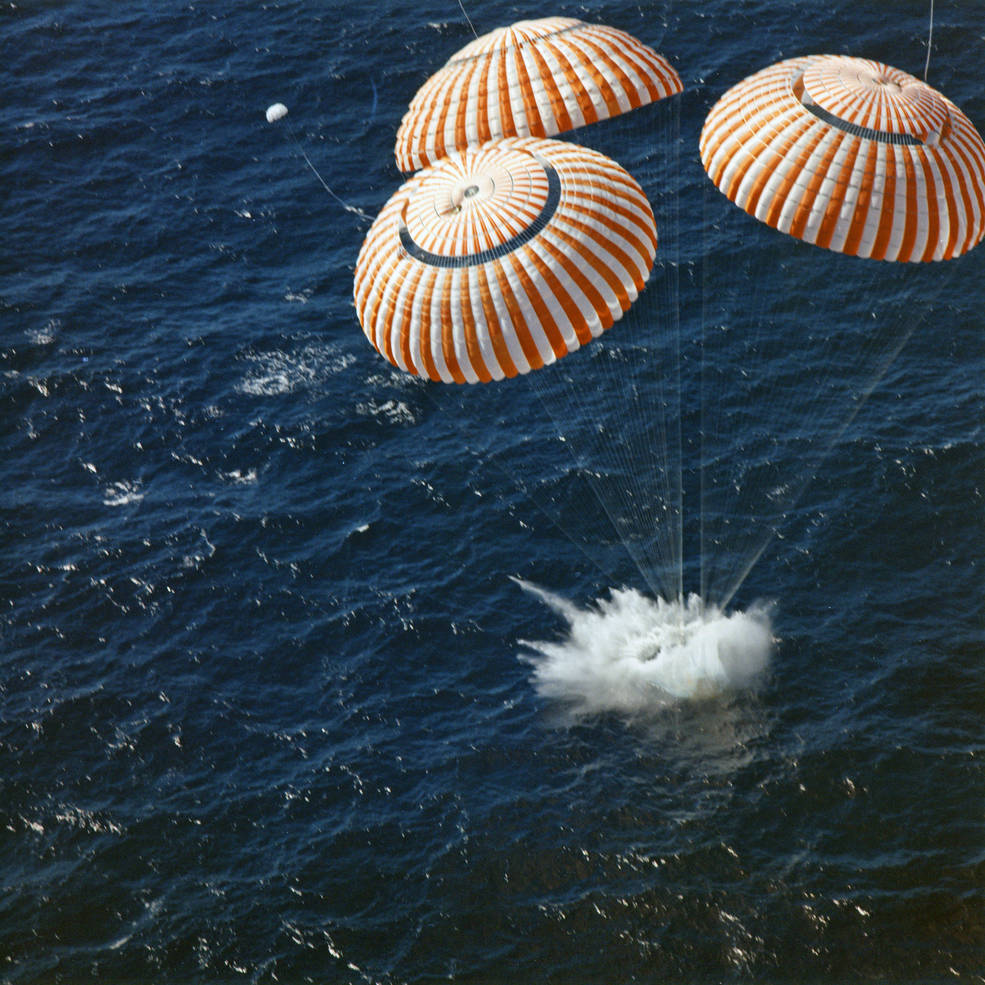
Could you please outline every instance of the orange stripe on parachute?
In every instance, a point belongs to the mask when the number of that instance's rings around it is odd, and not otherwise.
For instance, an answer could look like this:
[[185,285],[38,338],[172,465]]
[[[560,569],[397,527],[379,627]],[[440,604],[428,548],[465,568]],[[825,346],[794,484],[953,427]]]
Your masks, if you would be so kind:
[[425,375],[430,379],[437,381],[441,379],[432,351],[432,346],[436,340],[432,338],[431,323],[431,299],[437,275],[437,271],[431,267],[421,276],[424,283],[419,287],[424,293],[425,300],[421,308],[421,314],[419,348],[420,360],[414,365],[424,365]]
[[491,343],[499,365],[506,377],[511,378],[517,375],[519,371],[510,354],[502,331],[497,310],[493,301],[487,270],[487,265],[481,265],[475,268],[478,285],[480,301]]
[[471,308],[468,278],[470,272],[466,269],[455,269],[447,279],[455,286],[457,296],[461,299],[458,305],[462,324],[462,336],[468,355],[469,363],[480,382],[487,383],[492,380],[492,375],[486,365],[478,342],[476,322]]
[[926,199],[928,211],[927,220],[927,239],[923,254],[920,259],[924,262],[932,261],[938,248],[941,244],[941,219],[937,194],[938,180],[935,176],[926,154],[920,153],[917,162],[923,170],[925,186],[928,192]]
[[909,148],[901,148],[900,153],[896,157],[901,157],[905,174],[905,183],[904,187],[906,198],[904,231],[898,254],[900,259],[906,261],[912,260],[914,255],[916,239],[919,231],[920,213],[917,198],[916,178],[913,157]]
[[[873,259],[885,260],[894,225],[895,217],[895,205],[896,177],[895,166],[891,167],[886,166],[884,170],[885,180],[881,205],[879,215],[879,223],[871,255]],[[885,154],[885,150],[888,145],[877,145],[877,158],[879,153]]]
[[[840,141],[834,140],[829,145],[817,168],[811,176],[795,214],[789,233],[797,238],[804,238],[804,233],[814,211],[814,206],[818,199],[818,195],[837,149]],[[825,134],[821,132],[797,162],[806,164],[810,154],[814,151],[824,138]]]
[[[538,252],[532,249],[526,255],[536,268],[539,276],[565,314],[580,344],[585,344],[593,337],[584,323],[584,316],[576,301],[571,295],[555,271],[548,266]],[[560,254],[544,240],[539,240],[540,246],[547,253],[556,259]],[[564,355],[567,349],[562,336],[560,346],[553,349],[558,356]],[[556,321],[552,317],[552,323],[556,325]],[[558,326],[559,335],[562,331]]]
[[528,363],[535,368],[543,367],[543,361],[529,332],[521,309],[516,299],[502,265],[496,263],[492,266],[503,301],[507,308],[518,341]]
[[833,183],[833,190],[816,241],[818,246],[829,248],[839,223],[840,215],[845,203],[845,199],[851,176],[861,143],[859,139],[843,139],[839,144],[839,148],[847,146],[847,151]]
[[[537,63],[538,68],[545,82],[545,92],[549,99],[554,119],[554,133],[560,133],[573,129],[574,125],[562,94],[555,84],[547,85],[546,80],[552,80],[552,70],[538,47],[534,46],[529,49]],[[546,128],[543,135],[547,136]]]
[[558,47],[551,47],[563,75],[574,94],[585,124],[593,123],[599,121],[599,116],[589,94],[585,88],[578,72],[573,66],[562,49]]
[[445,363],[451,376],[456,383],[465,383],[467,379],[460,366],[455,349],[454,327],[452,317],[451,278],[446,276],[440,279],[441,288],[440,313],[441,348]]
[[866,147],[866,155],[862,171],[862,176],[857,197],[843,251],[850,255],[858,255],[871,208],[872,186],[872,181],[875,170],[874,159],[877,155],[877,145],[872,142],[867,142],[859,147]]
[[[567,354],[568,348],[553,316],[543,297],[515,252],[509,259],[514,272],[535,312],[540,327],[544,333],[556,357],[560,358]],[[544,362],[538,351],[536,368],[541,368]],[[530,257],[529,250],[524,256]]]

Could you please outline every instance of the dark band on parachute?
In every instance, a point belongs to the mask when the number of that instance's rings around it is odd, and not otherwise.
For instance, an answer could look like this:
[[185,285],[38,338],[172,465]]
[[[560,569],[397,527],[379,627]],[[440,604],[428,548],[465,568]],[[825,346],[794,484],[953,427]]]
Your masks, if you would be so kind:
[[922,146],[925,141],[906,133],[895,133],[883,131],[861,126],[842,119],[812,102],[802,102],[803,107],[816,117],[841,130],[860,138],[867,139],[889,144],[899,145]]
[[925,141],[910,134],[888,132],[862,126],[843,119],[820,106],[806,93],[804,83],[804,73],[800,71],[792,81],[792,92],[803,108],[819,119],[834,127],[859,138],[895,145],[922,146]]
[[556,171],[552,166],[541,158],[534,155],[539,164],[543,167],[548,181],[548,192],[546,200],[538,216],[520,233],[492,249],[473,254],[461,256],[435,254],[420,247],[413,239],[405,223],[400,223],[399,236],[402,247],[414,259],[431,266],[443,268],[462,268],[480,265],[511,253],[534,238],[549,223],[559,203],[561,194],[561,183]]

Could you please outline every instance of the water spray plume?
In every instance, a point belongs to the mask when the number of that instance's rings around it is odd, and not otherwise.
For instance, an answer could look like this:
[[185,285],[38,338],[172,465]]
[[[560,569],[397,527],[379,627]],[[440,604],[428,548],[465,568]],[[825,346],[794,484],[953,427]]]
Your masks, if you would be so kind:
[[568,624],[565,636],[558,641],[520,641],[529,652],[524,656],[534,668],[534,682],[539,695],[566,703],[575,714],[619,713],[638,714],[657,710],[676,701],[714,697],[755,687],[768,665],[774,647],[769,606],[753,606],[748,611],[727,613],[694,595],[672,602],[651,598],[631,589],[617,589],[584,610],[563,598],[522,579],[513,579],[520,587],[539,598]]

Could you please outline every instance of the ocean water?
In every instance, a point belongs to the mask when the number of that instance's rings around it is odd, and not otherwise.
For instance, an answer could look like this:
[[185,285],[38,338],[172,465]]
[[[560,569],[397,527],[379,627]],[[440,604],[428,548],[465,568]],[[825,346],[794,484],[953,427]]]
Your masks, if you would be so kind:
[[[631,3],[465,3],[478,32],[525,17],[565,14],[626,29],[670,58],[687,86],[681,98],[567,136],[608,152],[639,179],[655,208],[662,245],[650,288],[604,339],[532,378],[468,390],[424,385],[393,370],[366,344],[350,300],[354,262],[369,222],[402,180],[392,161],[393,134],[414,91],[473,34],[458,3],[16,1],[0,9],[0,407],[0,982],[973,982],[985,980],[985,616],[985,341],[985,246],[950,264],[892,270],[801,246],[739,214],[703,177],[696,144],[706,110],[736,80],[783,57],[822,52],[866,55],[923,75],[930,10],[924,1]],[[929,80],[985,129],[985,10],[973,0],[936,0]],[[271,127],[263,111],[278,100],[291,114]],[[348,209],[324,192],[303,153]]]

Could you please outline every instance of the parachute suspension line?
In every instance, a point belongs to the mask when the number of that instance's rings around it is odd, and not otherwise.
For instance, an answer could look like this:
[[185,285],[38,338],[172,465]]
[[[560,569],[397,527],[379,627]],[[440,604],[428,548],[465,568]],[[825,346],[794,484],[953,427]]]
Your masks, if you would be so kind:
[[[309,158],[289,121],[285,121],[285,125],[290,136],[307,165],[329,195],[346,211],[368,221],[372,222],[372,217],[361,209],[351,205],[334,192],[321,175],[318,170]],[[280,103],[275,103],[266,110],[266,118],[269,123],[275,123],[285,118],[288,112],[287,107]]]
[[647,172],[644,186],[656,214],[659,240],[656,263],[640,307],[638,334],[642,341],[644,366],[653,368],[638,388],[633,406],[637,413],[637,442],[633,451],[632,474],[639,472],[650,478],[649,486],[639,490],[650,511],[641,521],[654,541],[655,564],[661,572],[662,596],[670,602],[683,597],[681,406],[679,287],[679,195],[669,184],[679,176],[680,99],[673,96],[654,105],[649,113],[656,133],[646,134],[648,144],[655,150],[655,167]]
[[[709,308],[707,292],[704,287],[708,280],[704,269],[708,262],[708,250],[706,242],[701,252],[701,275],[702,291],[700,301],[698,391],[699,395],[698,408],[698,505],[699,597],[703,607],[708,597],[707,575],[705,561],[707,548],[705,515],[706,493],[705,445],[707,425],[706,420],[706,352],[705,335],[708,330]],[[707,240],[710,220],[709,195],[708,185],[703,185],[703,213],[702,222],[703,238]]]
[[[649,119],[652,131],[645,134],[645,143],[655,151],[641,163],[639,176],[656,214],[659,243],[655,265],[645,291],[630,313],[629,323],[617,338],[631,344],[640,374],[625,402],[629,427],[623,427],[627,474],[636,533],[643,538],[648,564],[662,586],[659,594],[670,602],[683,597],[683,533],[679,284],[679,195],[669,184],[679,176],[679,134],[680,100],[673,97],[659,102],[634,119],[644,123]],[[625,372],[612,361],[610,367],[617,386],[626,387]]]
[[749,368],[742,363],[756,347],[748,333],[751,328],[761,328],[762,318],[754,310],[764,306],[763,290],[743,290],[756,284],[750,251],[736,228],[745,218],[708,183],[703,186],[702,248],[700,253],[701,291],[700,299],[698,432],[699,458],[699,596],[703,604],[720,601],[712,597],[715,571],[736,548],[730,535],[738,504],[741,459],[748,439],[746,421],[740,421],[742,405],[735,392],[738,382],[749,379]]
[[458,0],[459,5],[464,16],[476,40],[478,40],[479,36],[464,6],[463,0]]
[[[632,168],[656,211],[660,246],[648,285],[620,322],[568,362],[530,375],[536,393],[563,436],[575,464],[626,551],[654,595],[672,600],[682,594],[683,584],[679,338],[676,197],[664,188],[679,169],[659,159],[654,173],[652,154]],[[647,133],[646,145],[678,156],[679,101],[671,99],[650,107],[648,117],[633,116],[637,122],[649,118],[660,133]],[[576,416],[559,409],[555,388],[561,385]]]
[[[823,465],[836,451],[908,342],[927,319],[954,268],[941,263],[907,264],[837,255],[756,225],[738,208],[721,220],[706,210],[709,264],[702,301],[701,404],[701,598],[726,607],[770,546],[784,539],[784,528],[796,520],[808,534],[826,519],[823,503],[797,510]],[[722,279],[722,258],[741,256],[734,243],[743,243],[744,259]],[[831,284],[851,285],[842,297],[834,298]],[[772,271],[773,290],[762,291],[763,277]],[[747,293],[741,285],[759,283],[760,289]]]
[[[546,518],[585,558],[585,559],[611,583],[616,580],[615,572],[597,556],[590,553],[583,543],[579,541],[561,521],[556,510],[551,508],[546,502],[546,498],[542,500],[519,475],[495,456],[491,456],[488,460],[504,475],[510,479],[518,490],[531,501]],[[458,420],[466,420],[464,414],[458,416]],[[428,384],[425,389],[431,389]]]
[[672,602],[683,598],[683,451],[680,292],[680,190],[670,184],[680,177],[680,98],[672,97],[653,106],[656,133],[648,135],[650,146],[657,149],[656,167],[646,189],[656,213],[660,243],[655,266],[641,312],[644,323],[643,336],[649,358],[644,362],[654,367],[653,377],[641,387],[639,438],[643,446],[637,457],[652,473],[651,487],[642,491],[651,498],[650,521],[655,527],[657,562],[662,570],[663,597]]
[[[632,463],[621,440],[623,433],[613,434],[604,425],[591,423],[598,417],[599,406],[585,397],[588,387],[562,363],[527,374],[525,378],[540,402],[571,459],[618,539],[654,595],[661,594],[651,572],[652,565],[633,539],[632,534],[644,527],[636,497],[627,492],[625,478],[631,474]],[[596,398],[601,394],[614,398],[614,391],[608,382],[618,377],[608,365],[609,355],[601,347],[608,341],[604,338],[590,342],[586,352],[574,354],[573,358],[595,369],[600,361],[603,367],[600,375],[603,385],[593,387]],[[576,539],[559,520],[554,522],[576,544]],[[579,432],[578,425],[582,425],[591,432],[591,437]],[[619,473],[614,484],[611,480],[614,472]],[[607,405],[612,406],[618,402],[610,398]],[[557,389],[562,391],[562,399],[558,401]]]
[[[820,467],[847,431],[892,364],[914,333],[921,320],[916,320],[911,323],[877,365],[861,391],[855,396],[854,405],[839,426],[833,430],[821,449],[814,454],[796,482],[792,491],[783,502],[786,510],[794,509],[815,477]],[[752,569],[778,534],[775,526],[765,533],[757,547],[749,553],[747,560],[733,581],[725,591],[719,604],[724,609],[730,602]]]
[[679,207],[676,189],[670,188],[670,181],[678,176],[679,99],[672,98],[654,106],[650,112],[656,132],[646,134],[646,144],[656,152],[656,161],[644,160],[638,174],[656,215],[659,243],[655,264],[647,287],[628,317],[629,324],[613,337],[614,346],[631,345],[633,355],[625,369],[610,361],[614,392],[627,387],[628,364],[637,368],[639,376],[622,400],[624,420],[620,433],[626,458],[627,495],[633,508],[634,530],[646,543],[647,564],[658,575],[661,587],[659,595],[670,602],[683,596],[683,535],[679,287]]
[[[583,354],[575,354],[580,363],[553,368],[560,379],[575,415],[555,418],[555,425],[562,435],[575,463],[602,509],[616,535],[654,595],[662,594],[655,579],[659,568],[646,541],[655,525],[648,511],[655,497],[646,484],[654,470],[642,444],[647,416],[641,405],[641,384],[634,374],[642,360],[629,358],[619,343],[620,334],[634,336],[640,334],[642,316],[638,308],[641,298],[628,313],[600,339],[594,340]],[[547,384],[552,374],[550,369],[532,377],[539,384]],[[585,374],[586,379],[578,380],[579,374]]]
[[[574,537],[560,520],[548,497],[540,495],[521,477],[520,470],[506,461],[506,452],[482,455],[476,450],[473,455],[478,463],[492,466],[513,485],[520,494],[528,499],[547,520],[553,526],[581,553],[588,563],[610,583],[615,581],[615,572],[598,556],[594,555]],[[476,414],[473,402],[477,395],[471,386],[459,386],[437,383],[419,376],[410,377],[411,384],[423,395],[438,414],[439,419],[457,422],[451,426],[460,428]],[[519,526],[529,530],[531,525],[518,519]],[[511,434],[517,429],[514,422],[508,425]],[[448,414],[450,406],[454,408],[454,413]]]
[[378,105],[378,93],[376,83],[371,76],[370,81],[373,97],[369,118],[365,125],[368,130],[372,125],[375,119]]
[[934,8],[934,0],[930,0],[930,14],[929,29],[927,47],[927,52],[925,65],[924,80],[926,84],[928,78],[933,34]]
[[[645,482],[655,470],[643,447],[645,424],[651,415],[649,402],[658,403],[634,375],[647,361],[628,357],[619,341],[640,337],[647,317],[640,310],[655,288],[652,283],[617,324],[577,353],[555,365],[527,374],[527,381],[569,453],[571,460],[612,530],[654,596],[668,596],[668,585],[658,585],[658,571],[665,567],[645,541],[656,526],[648,510],[656,498]],[[589,503],[580,513],[580,527],[590,515]],[[641,401],[642,397],[648,398],[646,408]]]
[[[676,410],[672,418],[675,424],[675,436],[677,456],[676,482],[674,501],[677,519],[674,529],[676,536],[676,600],[684,603],[683,577],[684,543],[683,411],[683,391],[681,345],[680,291],[680,188],[670,189],[672,239],[671,246],[672,282],[669,308],[673,322]],[[674,100],[675,109],[672,131],[669,136],[674,160],[668,155],[668,163],[672,163],[674,167],[665,169],[665,175],[672,175],[680,182],[681,170],[679,163],[680,121],[679,100]],[[683,603],[680,608],[681,621],[685,618]]]

